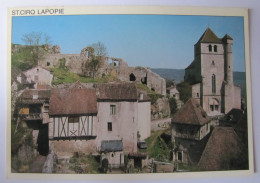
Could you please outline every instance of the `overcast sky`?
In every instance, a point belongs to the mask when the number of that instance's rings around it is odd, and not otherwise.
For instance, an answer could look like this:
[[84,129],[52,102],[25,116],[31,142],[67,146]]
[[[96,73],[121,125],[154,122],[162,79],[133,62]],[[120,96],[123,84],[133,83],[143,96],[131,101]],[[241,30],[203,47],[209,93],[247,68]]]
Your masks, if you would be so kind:
[[70,15],[63,16],[42,16],[20,17],[13,17],[12,26],[12,43],[19,44],[24,44],[21,38],[25,34],[32,32],[41,32],[51,37],[53,45],[60,45],[62,53],[80,53],[81,49],[99,41],[103,43],[107,48],[108,56],[124,59],[131,66],[142,66],[154,68],[163,68],[184,69],[194,60],[194,45],[209,26],[217,36],[221,38],[227,33],[234,39],[233,48],[233,59],[234,71],[245,71],[244,39],[243,22],[243,17],[201,16],[187,16],[165,15]]

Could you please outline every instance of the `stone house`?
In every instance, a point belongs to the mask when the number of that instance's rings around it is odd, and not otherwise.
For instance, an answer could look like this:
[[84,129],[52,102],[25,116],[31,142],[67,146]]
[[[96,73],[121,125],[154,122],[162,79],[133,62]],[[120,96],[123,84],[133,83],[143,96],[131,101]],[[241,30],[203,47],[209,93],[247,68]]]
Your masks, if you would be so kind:
[[101,134],[97,137],[98,145],[103,140],[122,140],[123,142],[124,151],[131,152],[137,152],[137,134],[139,133],[141,141],[142,140],[150,136],[150,126],[151,116],[150,111],[151,107],[150,100],[147,100],[143,93],[139,94],[136,87],[134,83],[105,83],[103,84],[98,84],[96,87],[97,92],[98,108],[98,134]]
[[192,97],[196,99],[207,113],[212,116],[222,113],[226,114],[228,112],[233,108],[241,109],[241,90],[239,86],[234,85],[233,81],[232,48],[233,40],[230,36],[226,34],[223,38],[218,38],[213,31],[209,27],[206,30],[198,41],[194,46],[194,60],[185,70],[185,75],[184,79],[192,85]]
[[123,142],[120,140],[113,140],[111,141],[102,141],[101,144],[101,161],[103,161],[105,159],[109,160],[108,161],[108,167],[111,168],[116,168],[123,167],[124,165],[124,157],[123,146]]
[[47,133],[48,129],[48,124],[50,121],[48,113],[49,112],[49,108],[50,90],[41,90],[31,89],[27,89],[23,91],[23,93],[19,97],[17,103],[19,107],[19,116],[21,120],[25,121],[28,127],[32,129],[32,133],[34,145],[38,148],[39,153],[44,155],[48,154],[49,148],[48,144],[49,142]]
[[[215,125],[211,121],[211,120],[206,113],[195,99],[191,98],[181,108],[173,117],[171,122],[172,128],[172,141],[174,144],[173,160],[178,162],[189,163],[194,163],[198,162],[201,154],[203,150],[204,142],[207,136],[210,132],[210,128]],[[199,150],[193,150],[193,148],[202,148]],[[199,153],[192,153],[197,152]]]
[[166,88],[166,94],[167,92],[170,96],[171,97],[175,98],[176,100],[180,100],[180,94],[176,87],[177,86],[171,85],[170,87]]
[[[34,83],[34,88],[40,89],[41,88],[49,88],[46,86],[51,86],[52,84],[52,82],[53,76],[51,72],[39,66],[37,66],[30,69],[23,72],[23,73],[26,77],[26,81],[29,83]],[[46,87],[43,87],[44,86]]]

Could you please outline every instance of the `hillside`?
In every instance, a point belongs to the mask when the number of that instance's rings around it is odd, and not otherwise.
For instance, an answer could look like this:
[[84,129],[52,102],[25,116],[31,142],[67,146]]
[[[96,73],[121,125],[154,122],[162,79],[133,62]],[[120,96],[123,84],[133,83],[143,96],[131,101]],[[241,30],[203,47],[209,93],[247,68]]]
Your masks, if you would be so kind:
[[[162,77],[166,79],[174,80],[177,83],[179,83],[184,80],[185,70],[183,69],[164,69],[158,68],[160,69],[154,68],[151,69],[151,70],[156,73],[160,75]],[[242,97],[245,98],[246,94],[246,79],[245,72],[237,72],[235,71],[233,76],[235,84],[240,86],[241,88],[242,93]]]

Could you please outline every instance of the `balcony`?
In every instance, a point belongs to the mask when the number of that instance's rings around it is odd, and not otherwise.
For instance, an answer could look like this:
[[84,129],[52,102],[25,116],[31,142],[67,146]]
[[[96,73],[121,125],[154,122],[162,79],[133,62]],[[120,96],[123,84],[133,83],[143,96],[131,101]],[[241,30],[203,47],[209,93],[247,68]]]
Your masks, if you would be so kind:
[[42,119],[42,114],[40,113],[31,113],[29,114],[21,114],[22,121],[23,120],[27,121],[34,120],[42,120],[43,118]]

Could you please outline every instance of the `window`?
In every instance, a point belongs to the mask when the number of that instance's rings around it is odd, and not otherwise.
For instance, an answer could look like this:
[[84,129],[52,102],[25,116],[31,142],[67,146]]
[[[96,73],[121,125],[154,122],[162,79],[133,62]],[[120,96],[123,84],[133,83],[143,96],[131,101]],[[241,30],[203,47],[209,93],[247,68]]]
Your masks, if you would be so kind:
[[199,93],[197,93],[197,97],[199,98]]
[[212,78],[212,93],[216,93],[216,77],[213,73]]
[[214,111],[214,106],[212,105],[210,105],[210,110],[213,111]]
[[49,106],[44,106],[44,111],[49,111]]
[[46,62],[48,63],[45,65],[50,66],[50,62]]
[[38,81],[39,80],[39,76],[37,75],[35,75],[34,78],[35,81]]
[[217,45],[214,45],[214,52],[217,52]]
[[71,123],[78,123],[79,121],[79,117],[68,117],[68,122]]
[[212,52],[212,47],[213,46],[209,45],[209,52]]
[[215,110],[218,111],[218,105],[215,105]]
[[213,59],[212,61],[212,65],[215,65],[215,63]]
[[115,115],[116,113],[116,105],[110,105],[110,115]]
[[182,155],[183,155],[182,152],[183,151],[178,151],[177,155],[178,161],[181,161],[181,163],[183,158]]
[[108,123],[108,131],[112,131],[112,122],[108,122],[107,125]]

